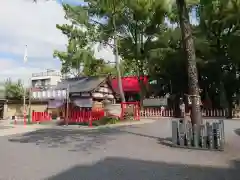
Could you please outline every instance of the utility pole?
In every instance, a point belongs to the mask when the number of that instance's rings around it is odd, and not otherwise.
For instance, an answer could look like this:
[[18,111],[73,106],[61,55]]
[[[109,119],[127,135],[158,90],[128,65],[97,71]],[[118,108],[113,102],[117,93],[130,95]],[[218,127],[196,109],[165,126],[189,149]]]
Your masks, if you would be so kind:
[[[26,124],[26,89],[27,88],[23,87],[24,92],[23,93],[23,111],[24,121],[25,126]],[[24,85],[23,84],[23,86],[24,86]]]
[[31,80],[30,83],[29,94],[28,101],[29,99],[28,106],[28,110],[29,108],[28,115],[28,123],[30,123],[31,119],[31,101],[32,93],[32,89]]
[[[27,124],[26,117],[26,89],[24,85],[24,81],[23,83],[23,109],[24,113],[23,111],[24,121],[25,126]],[[28,60],[27,45],[25,45],[24,59],[23,60],[25,64]]]
[[70,90],[69,86],[70,88],[69,84],[68,84],[66,92],[66,114],[65,112],[66,116],[65,119],[66,117],[65,124],[68,125],[69,121],[69,88]]

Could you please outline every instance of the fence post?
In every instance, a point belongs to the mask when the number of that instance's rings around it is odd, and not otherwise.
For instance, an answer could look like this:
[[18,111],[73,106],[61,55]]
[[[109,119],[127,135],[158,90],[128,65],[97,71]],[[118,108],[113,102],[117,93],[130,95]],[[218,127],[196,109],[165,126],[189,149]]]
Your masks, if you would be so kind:
[[89,113],[90,111],[89,116],[89,127],[92,127],[92,112],[90,110]]

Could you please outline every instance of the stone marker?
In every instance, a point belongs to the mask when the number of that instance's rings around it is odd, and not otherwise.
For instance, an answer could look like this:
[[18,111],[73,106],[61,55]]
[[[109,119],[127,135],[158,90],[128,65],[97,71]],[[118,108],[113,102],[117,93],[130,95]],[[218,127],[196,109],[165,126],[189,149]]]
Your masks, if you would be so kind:
[[212,149],[214,148],[213,135],[213,128],[212,123],[209,127],[209,148]]
[[172,140],[173,144],[178,144],[178,122],[176,121],[172,121]]
[[205,127],[206,126],[202,125],[200,127],[200,133],[201,143],[201,147],[204,148],[204,141],[205,131]]
[[186,125],[186,139],[187,143],[186,141],[188,147],[190,147],[192,143],[191,144],[192,140],[192,133],[191,129],[192,129],[191,123],[187,122]]
[[220,130],[221,132],[220,127],[220,123],[216,123],[216,129],[217,127],[216,132],[216,148],[219,149],[220,149],[221,145],[220,144],[221,139],[220,141]]
[[180,146],[184,146],[185,144],[185,130],[184,123],[182,122],[180,123],[179,124],[179,140]]
[[224,139],[224,126],[223,121],[216,121],[211,123],[207,122],[199,126],[196,125],[192,126],[191,122],[185,122],[182,120],[178,120],[180,121],[172,121],[172,141],[173,145],[175,145],[186,148],[208,149],[211,150],[223,150],[224,144],[223,137]]

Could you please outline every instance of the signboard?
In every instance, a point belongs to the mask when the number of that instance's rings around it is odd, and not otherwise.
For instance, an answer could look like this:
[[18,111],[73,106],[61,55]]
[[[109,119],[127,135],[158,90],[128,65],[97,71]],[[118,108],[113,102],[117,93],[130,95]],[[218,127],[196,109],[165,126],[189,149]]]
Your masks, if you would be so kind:
[[65,99],[66,97],[66,91],[64,90],[45,90],[47,91],[43,90],[45,91],[36,91],[32,92],[32,97],[35,99]]
[[106,87],[101,87],[96,91],[100,92],[107,93],[112,93],[112,90]]
[[70,96],[73,97],[82,97],[80,96],[85,97],[89,97],[92,95],[89,93],[81,93],[73,92],[75,93],[71,93]]
[[105,96],[101,93],[93,93],[93,97],[98,98],[103,98]]
[[167,106],[167,98],[147,98],[149,99],[144,99],[143,102],[143,106]]
[[92,98],[86,98],[82,99],[78,98],[80,99],[76,99],[73,101],[76,106],[81,107],[92,107]]
[[90,95],[90,93],[81,93],[81,96],[85,97],[89,97]]
[[71,93],[71,95],[70,93],[71,97],[80,97],[82,95],[79,93]]

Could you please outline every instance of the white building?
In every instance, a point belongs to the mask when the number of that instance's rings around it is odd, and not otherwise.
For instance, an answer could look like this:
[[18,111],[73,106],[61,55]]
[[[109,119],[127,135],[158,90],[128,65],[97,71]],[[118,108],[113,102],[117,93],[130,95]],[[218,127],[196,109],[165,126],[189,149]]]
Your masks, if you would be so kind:
[[51,86],[55,86],[60,82],[62,77],[60,72],[58,71],[50,70],[46,70],[48,71],[37,73],[33,73],[31,79],[31,87],[34,88],[45,88]]

